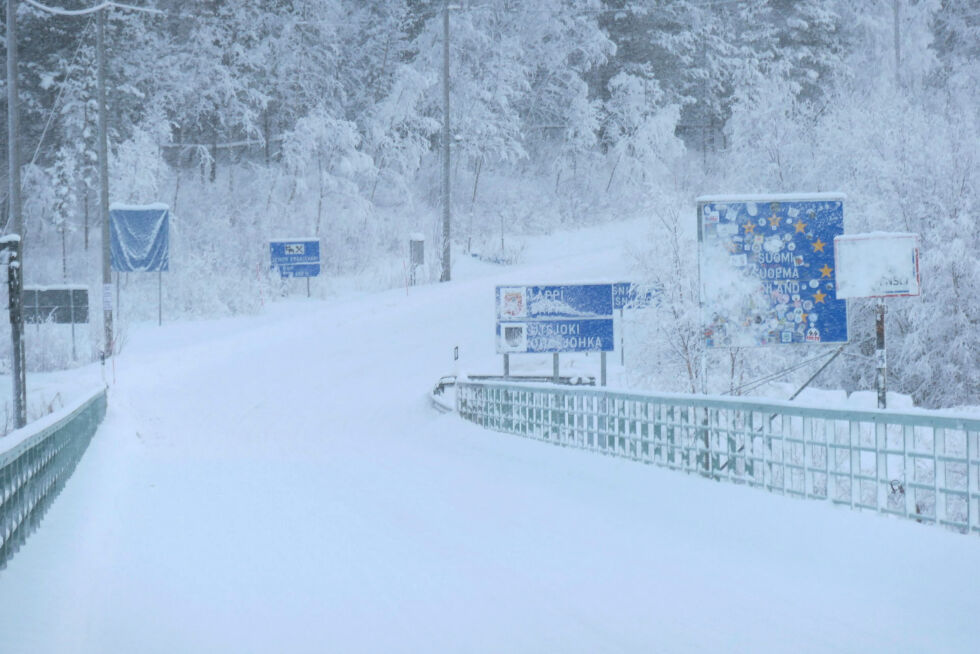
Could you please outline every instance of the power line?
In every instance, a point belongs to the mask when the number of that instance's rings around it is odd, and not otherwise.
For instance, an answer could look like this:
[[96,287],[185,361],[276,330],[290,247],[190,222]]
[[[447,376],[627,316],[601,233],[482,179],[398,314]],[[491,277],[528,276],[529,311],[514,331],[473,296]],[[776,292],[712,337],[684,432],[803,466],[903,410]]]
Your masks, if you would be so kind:
[[79,35],[79,41],[71,60],[68,65],[65,78],[62,82],[57,96],[51,108],[45,125],[40,137],[31,161],[32,166],[36,161],[40,150],[46,135],[50,127],[57,110],[71,74],[71,70],[84,42],[84,36],[91,24],[91,19],[90,19]]
[[111,1],[107,1],[93,7],[77,10],[71,10],[58,7],[52,7],[42,4],[36,0],[24,0],[27,4],[40,10],[54,15],[67,16],[81,16],[91,14],[105,9],[112,8],[164,15],[166,13],[161,10],[148,7],[142,7],[124,4]]

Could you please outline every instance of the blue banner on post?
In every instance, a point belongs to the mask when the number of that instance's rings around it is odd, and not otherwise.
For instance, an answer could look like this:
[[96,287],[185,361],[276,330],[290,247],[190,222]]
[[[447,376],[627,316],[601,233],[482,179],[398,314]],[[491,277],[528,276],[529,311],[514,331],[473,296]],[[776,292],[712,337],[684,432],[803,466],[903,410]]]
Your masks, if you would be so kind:
[[155,205],[135,206],[113,205],[110,209],[110,249],[112,270],[119,272],[156,272],[169,270],[169,208],[165,205]]

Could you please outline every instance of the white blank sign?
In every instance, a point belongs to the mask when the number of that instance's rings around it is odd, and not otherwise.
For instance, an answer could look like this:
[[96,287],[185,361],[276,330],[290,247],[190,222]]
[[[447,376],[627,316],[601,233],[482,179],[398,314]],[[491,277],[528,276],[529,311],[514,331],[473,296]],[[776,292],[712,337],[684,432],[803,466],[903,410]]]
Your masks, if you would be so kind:
[[918,235],[906,233],[869,233],[839,236],[834,239],[836,270],[836,295],[837,299],[868,297],[916,296],[920,293],[918,257]]

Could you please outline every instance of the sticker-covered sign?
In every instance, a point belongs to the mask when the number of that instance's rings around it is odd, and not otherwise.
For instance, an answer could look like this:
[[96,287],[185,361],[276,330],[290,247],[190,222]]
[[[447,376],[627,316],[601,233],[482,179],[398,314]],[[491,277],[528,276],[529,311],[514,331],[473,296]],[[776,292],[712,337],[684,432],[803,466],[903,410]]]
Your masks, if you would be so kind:
[[833,239],[843,234],[843,196],[838,194],[812,194],[799,196],[705,197],[698,199],[698,222],[702,315],[705,343],[710,347],[726,347],[813,343],[839,343],[847,341],[846,301],[837,298]]

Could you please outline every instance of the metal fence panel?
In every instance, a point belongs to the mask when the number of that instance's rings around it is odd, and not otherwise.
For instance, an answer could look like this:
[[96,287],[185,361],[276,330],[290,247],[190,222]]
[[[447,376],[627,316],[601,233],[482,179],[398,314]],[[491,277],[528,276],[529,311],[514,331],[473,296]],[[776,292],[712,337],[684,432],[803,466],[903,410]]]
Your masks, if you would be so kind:
[[463,418],[490,429],[650,463],[703,476],[758,487],[791,496],[819,500],[945,526],[963,533],[980,533],[980,419],[921,412],[825,409],[788,403],[680,394],[637,394],[585,388],[484,381],[457,380],[457,412]]
[[106,392],[102,390],[59,421],[39,431],[13,447],[0,453],[0,569],[4,568],[29,535],[37,528],[46,511],[71,475],[105,414],[107,405]]

